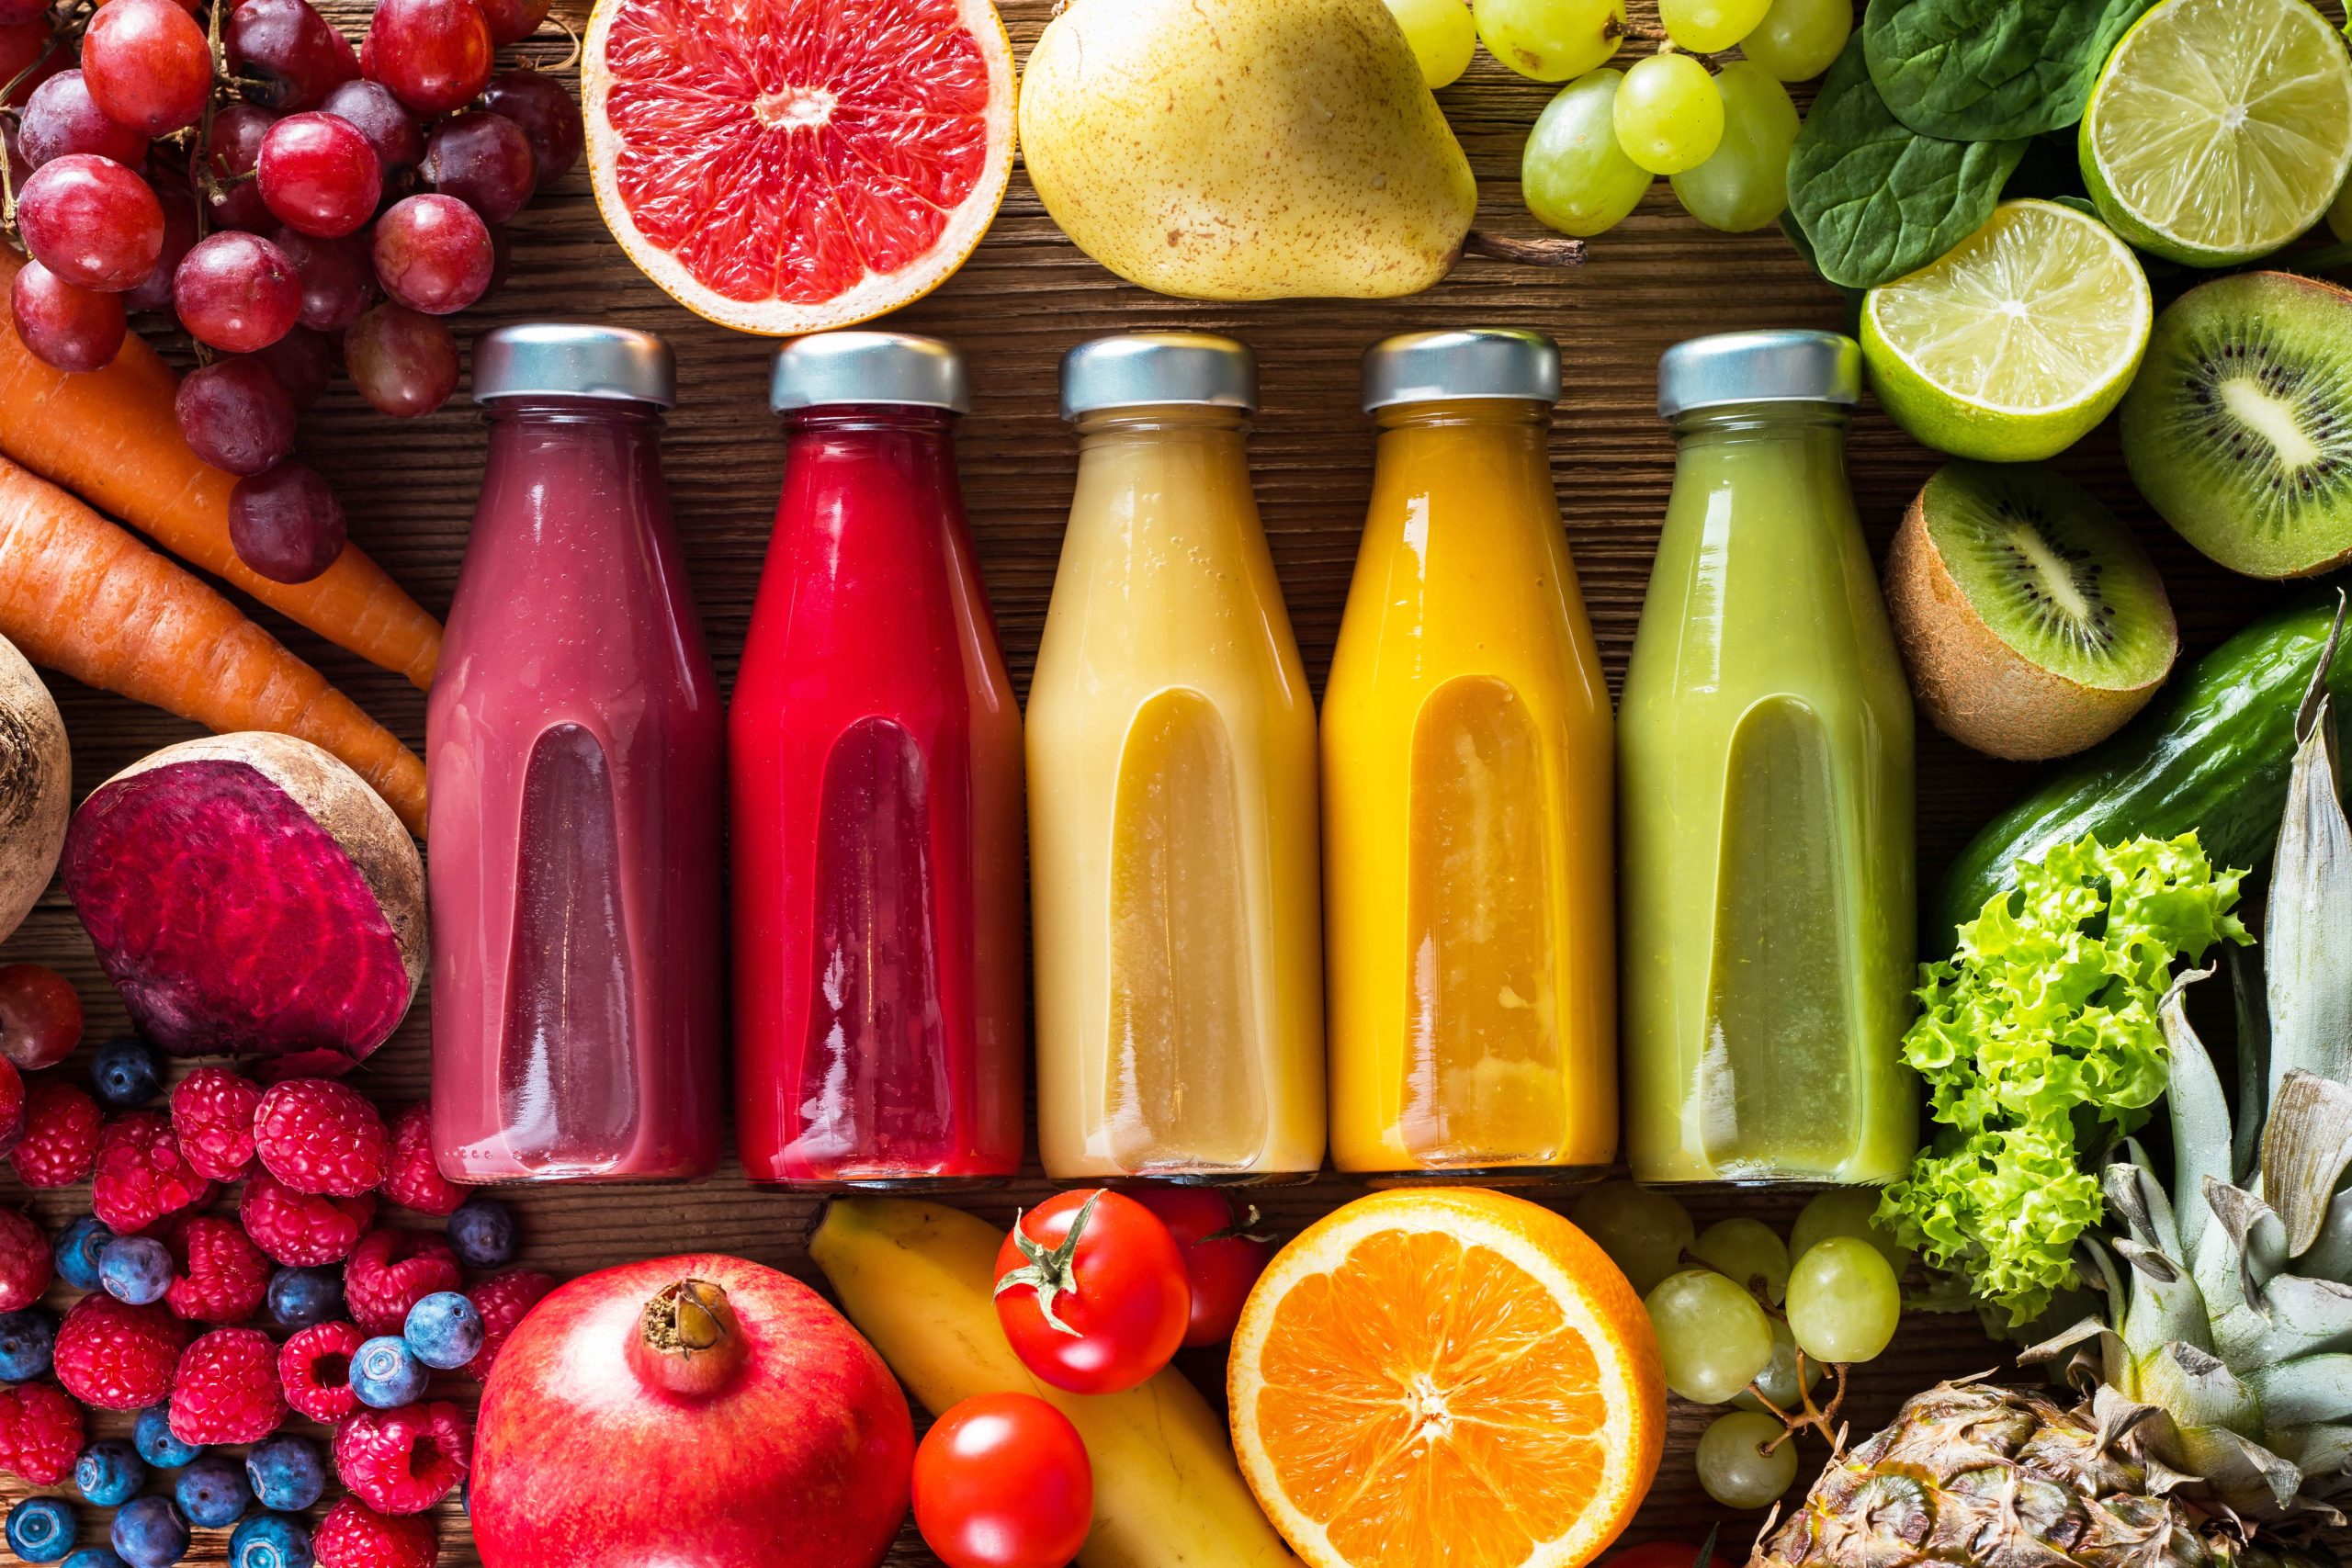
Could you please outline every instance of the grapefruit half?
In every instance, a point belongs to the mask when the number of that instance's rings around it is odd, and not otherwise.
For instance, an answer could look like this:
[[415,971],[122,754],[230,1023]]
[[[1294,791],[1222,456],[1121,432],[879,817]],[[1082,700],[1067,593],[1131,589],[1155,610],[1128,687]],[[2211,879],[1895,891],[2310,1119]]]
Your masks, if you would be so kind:
[[582,94],[593,186],[605,221],[636,265],[678,301],[710,320],[748,332],[789,336],[865,321],[922,298],[958,268],[977,245],[1003,198],[1015,148],[1014,68],[1011,43],[990,0],[597,0],[583,45]]

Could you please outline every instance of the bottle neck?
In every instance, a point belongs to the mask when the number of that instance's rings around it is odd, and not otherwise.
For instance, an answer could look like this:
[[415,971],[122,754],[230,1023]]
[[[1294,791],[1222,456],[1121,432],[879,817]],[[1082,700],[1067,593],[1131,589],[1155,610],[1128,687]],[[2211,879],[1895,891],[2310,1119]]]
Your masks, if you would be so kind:
[[1770,442],[1796,442],[1841,447],[1851,414],[1846,406],[1821,402],[1791,401],[1718,405],[1686,412],[1674,419],[1672,426],[1679,449]]
[[918,511],[961,506],[953,441],[956,415],[943,409],[899,405],[826,405],[786,415],[786,479],[779,524],[832,515],[840,506],[873,524],[893,510],[887,502],[924,498]]
[[1229,445],[1238,454],[1249,431],[1248,412],[1239,409],[1188,404],[1171,404],[1091,411],[1078,415],[1075,422],[1082,456],[1100,448],[1164,443],[1222,447]]
[[504,516],[510,509],[529,517],[533,533],[599,528],[616,516],[638,525],[667,518],[667,501],[660,461],[661,415],[654,405],[605,399],[537,397],[503,400],[486,411],[491,431],[483,496],[502,502],[483,509],[486,516]]

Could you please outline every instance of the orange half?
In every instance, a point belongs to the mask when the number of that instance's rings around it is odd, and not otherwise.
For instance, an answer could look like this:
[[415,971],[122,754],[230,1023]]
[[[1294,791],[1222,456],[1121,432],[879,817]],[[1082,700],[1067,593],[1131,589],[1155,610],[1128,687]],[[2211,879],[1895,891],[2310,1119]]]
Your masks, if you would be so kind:
[[1525,1201],[1477,1189],[1436,1189],[1380,1193],[1350,1203],[1310,1227],[1282,1250],[1252,1292],[1233,1338],[1228,1378],[1233,1438],[1241,1470],[1271,1520],[1312,1568],[1578,1568],[1603,1551],[1633,1517],[1661,1461],[1666,1394],[1658,1352],[1643,1303],[1601,1250],[1564,1217]]

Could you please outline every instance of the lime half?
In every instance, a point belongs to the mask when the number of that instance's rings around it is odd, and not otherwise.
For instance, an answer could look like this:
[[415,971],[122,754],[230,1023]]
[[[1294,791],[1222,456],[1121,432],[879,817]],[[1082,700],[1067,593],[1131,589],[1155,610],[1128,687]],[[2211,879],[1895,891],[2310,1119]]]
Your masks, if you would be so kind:
[[2098,423],[2126,391],[2149,341],[2154,313],[2149,285],[2135,255],[2108,226],[2072,207],[2031,199],[2003,202],[1984,227],[1932,265],[1869,292],[1862,312],[1862,351],[1882,406],[1919,441],[1952,455],[1996,462],[2038,461],[2064,450]]
[[2297,238],[2320,220],[2352,171],[2352,62],[2344,39],[2307,0],[2165,0],[2127,31],[2101,72],[2078,133],[2081,167],[2099,211],[2124,238],[2155,254],[2191,265],[2223,266],[2267,254]]

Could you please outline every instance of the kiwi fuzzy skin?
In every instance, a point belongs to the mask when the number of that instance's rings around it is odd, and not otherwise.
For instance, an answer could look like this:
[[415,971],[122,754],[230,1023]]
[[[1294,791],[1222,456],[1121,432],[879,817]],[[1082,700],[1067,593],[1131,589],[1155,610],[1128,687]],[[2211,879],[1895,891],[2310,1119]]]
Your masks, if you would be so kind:
[[1917,703],[1939,729],[1973,750],[2009,761],[2041,761],[2077,753],[2111,735],[2144,706],[2163,683],[2165,671],[2140,686],[2112,689],[2085,685],[2038,666],[2015,651],[1985,624],[1949,570],[1928,531],[1925,488],[1909,507],[1886,559],[1884,587],[1893,625]]

